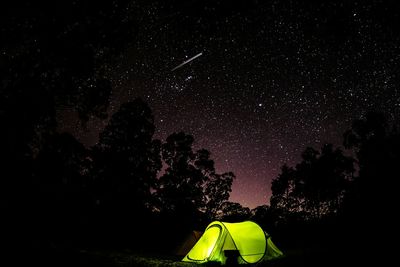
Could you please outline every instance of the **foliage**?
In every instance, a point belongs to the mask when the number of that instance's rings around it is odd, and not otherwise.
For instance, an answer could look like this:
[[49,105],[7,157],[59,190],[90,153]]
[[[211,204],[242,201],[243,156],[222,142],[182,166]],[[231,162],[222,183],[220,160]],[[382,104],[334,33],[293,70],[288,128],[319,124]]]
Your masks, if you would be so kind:
[[339,149],[333,149],[332,145],[328,145],[322,146],[321,153],[309,147],[302,153],[302,161],[293,168],[283,165],[281,174],[273,180],[271,188],[272,190],[271,205],[273,208],[281,211],[284,218],[291,214],[296,213],[301,214],[307,219],[318,219],[338,212],[343,199],[344,194],[352,178],[354,170],[352,159],[343,155],[343,152]]
[[385,238],[391,236],[393,231],[396,229],[398,221],[393,211],[397,209],[398,197],[398,190],[397,181],[400,176],[400,172],[398,167],[400,163],[400,134],[398,131],[398,121],[389,122],[383,114],[375,112],[369,112],[362,118],[354,121],[351,128],[344,135],[344,145],[348,148],[353,150],[357,157],[359,172],[346,196],[344,210],[344,216],[353,223],[351,228],[353,233],[357,233],[361,240],[365,239],[362,232],[370,228],[375,227],[381,229],[380,234],[376,238],[381,242],[385,242]]
[[251,210],[247,207],[243,207],[240,203],[232,202],[224,202],[221,207],[220,211],[218,215],[219,219],[223,221],[234,222],[240,222],[249,219],[251,215]]
[[215,217],[216,213],[224,202],[228,200],[231,187],[234,178],[234,174],[230,172],[221,174],[217,174],[214,167],[214,163],[210,158],[210,152],[204,149],[194,152],[192,147],[194,141],[193,137],[182,132],[172,134],[166,139],[166,143],[162,147],[162,155],[167,167],[164,174],[159,178],[159,189],[157,193],[160,203],[160,210],[167,213],[173,213],[193,219],[199,216],[200,212],[204,212],[205,216],[210,220]]
[[220,174],[213,174],[206,183],[203,187],[203,191],[205,196],[206,201],[205,204],[207,216],[211,221],[217,218],[219,214],[223,213],[223,209],[229,198],[233,181],[235,179],[235,175],[231,172]]
[[132,224],[140,225],[145,222],[136,222],[136,218],[140,217],[146,220],[152,205],[152,191],[156,186],[157,181],[156,176],[161,167],[160,150],[160,141],[153,139],[154,130],[153,117],[150,109],[146,103],[139,99],[123,104],[117,112],[112,116],[108,124],[100,135],[99,143],[91,150],[92,164],[90,174],[93,181],[93,190],[97,208],[106,216],[102,220],[109,221],[109,225],[116,225],[121,229],[130,229]]
[[[115,5],[111,2],[105,3],[97,3],[89,8],[85,8],[88,4],[86,0],[70,1],[62,0],[57,2],[49,1],[3,1],[0,10],[0,71],[1,75],[0,92],[0,123],[2,127],[0,134],[0,173],[3,189],[0,195],[0,200],[3,204],[10,224],[30,220],[24,216],[31,213],[28,204],[40,193],[30,190],[42,177],[31,177],[38,171],[44,175],[48,175],[50,171],[36,170],[36,157],[41,153],[42,160],[51,158],[44,155],[52,142],[57,138],[57,111],[68,108],[78,112],[80,118],[84,123],[92,116],[105,118],[111,92],[111,84],[106,75],[108,67],[132,38],[130,37],[135,29],[133,20],[127,16],[127,1],[120,1],[120,5]],[[58,173],[53,180],[57,180],[62,175]]]

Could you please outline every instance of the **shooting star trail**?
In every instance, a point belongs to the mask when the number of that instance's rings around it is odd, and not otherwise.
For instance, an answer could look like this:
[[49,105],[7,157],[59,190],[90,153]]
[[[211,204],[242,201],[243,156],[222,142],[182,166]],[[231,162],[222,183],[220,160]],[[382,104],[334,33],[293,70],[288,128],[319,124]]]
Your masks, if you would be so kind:
[[174,71],[180,68],[188,63],[201,56],[203,54],[202,52],[185,61],[179,65],[175,67],[172,69],[170,70],[173,71]]

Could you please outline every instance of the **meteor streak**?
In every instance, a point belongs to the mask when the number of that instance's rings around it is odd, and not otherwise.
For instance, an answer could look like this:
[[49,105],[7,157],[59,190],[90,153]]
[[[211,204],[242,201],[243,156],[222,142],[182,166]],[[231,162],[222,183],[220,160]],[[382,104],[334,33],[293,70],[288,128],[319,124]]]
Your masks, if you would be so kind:
[[202,52],[185,61],[179,65],[175,67],[172,69],[170,70],[173,71],[174,71],[180,68],[188,63],[201,56],[203,54]]

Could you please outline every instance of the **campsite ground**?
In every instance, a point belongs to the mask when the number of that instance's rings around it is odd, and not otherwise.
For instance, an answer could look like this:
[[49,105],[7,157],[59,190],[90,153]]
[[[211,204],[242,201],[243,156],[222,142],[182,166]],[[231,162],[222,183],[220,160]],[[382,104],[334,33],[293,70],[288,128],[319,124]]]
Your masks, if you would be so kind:
[[[120,251],[88,251],[83,250],[74,252],[70,255],[58,255],[64,258],[62,266],[95,267],[187,267],[198,266],[197,264],[181,262],[179,258],[173,257],[166,255],[138,255],[138,254],[128,250]],[[309,267],[318,266],[339,266],[341,265],[337,257],[333,257],[326,251],[315,248],[310,249],[290,250],[285,252],[285,257],[277,260],[267,262],[263,262],[251,265],[260,267],[264,266],[273,267],[298,267],[305,266]],[[209,263],[201,266],[218,266],[217,264]],[[58,264],[53,266],[59,266]]]

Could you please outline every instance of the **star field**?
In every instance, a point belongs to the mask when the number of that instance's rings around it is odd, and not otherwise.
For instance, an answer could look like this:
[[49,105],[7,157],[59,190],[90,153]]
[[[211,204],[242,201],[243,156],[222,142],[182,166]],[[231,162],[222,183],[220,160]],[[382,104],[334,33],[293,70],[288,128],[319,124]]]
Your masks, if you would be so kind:
[[[352,121],[371,109],[382,111],[389,115],[390,119],[398,119],[400,107],[399,76],[400,50],[400,13],[395,1],[376,1],[167,1],[160,3],[148,1],[138,1],[133,4],[129,13],[138,23],[138,31],[126,52],[110,68],[109,74],[114,86],[109,113],[115,112],[121,103],[140,97],[148,102],[154,113],[157,132],[156,138],[164,139],[173,132],[184,131],[194,136],[197,148],[210,149],[218,171],[232,171],[237,175],[230,200],[252,208],[269,202],[271,180],[278,175],[280,168],[284,163],[295,164],[306,146],[320,147],[327,142],[341,145],[343,132],[350,126]],[[70,128],[87,144],[94,144],[97,140],[97,135],[106,122],[91,120],[85,130],[73,122],[64,128]],[[199,57],[171,73],[171,69],[199,53],[204,53]]]

